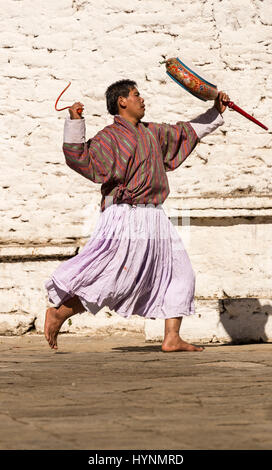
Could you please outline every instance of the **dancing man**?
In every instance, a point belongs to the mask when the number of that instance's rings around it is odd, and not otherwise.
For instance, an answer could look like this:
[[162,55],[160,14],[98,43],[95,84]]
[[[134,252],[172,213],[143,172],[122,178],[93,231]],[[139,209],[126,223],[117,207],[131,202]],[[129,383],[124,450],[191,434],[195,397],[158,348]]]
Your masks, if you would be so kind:
[[138,90],[136,82],[131,80],[121,80],[109,86],[106,92],[107,111],[114,116],[114,122],[100,131],[91,139],[85,141],[85,120],[80,113],[85,106],[80,102],[74,103],[69,109],[69,115],[65,120],[63,149],[67,165],[86,178],[101,185],[101,210],[94,232],[80,253],[61,263],[45,283],[49,299],[55,306],[47,308],[44,329],[46,339],[52,349],[57,349],[57,336],[64,321],[76,314],[86,311],[95,314],[105,306],[126,318],[137,315],[147,319],[165,319],[165,333],[161,348],[163,352],[188,351],[201,351],[205,348],[189,344],[180,337],[180,327],[183,316],[194,314],[195,275],[189,258],[178,232],[167,216],[162,206],[170,191],[166,172],[175,170],[185,161],[200,140],[224,123],[222,115],[226,108],[224,104],[230,97],[220,91],[212,108],[189,122],[180,121],[173,125],[141,121],[145,113],[145,103]]

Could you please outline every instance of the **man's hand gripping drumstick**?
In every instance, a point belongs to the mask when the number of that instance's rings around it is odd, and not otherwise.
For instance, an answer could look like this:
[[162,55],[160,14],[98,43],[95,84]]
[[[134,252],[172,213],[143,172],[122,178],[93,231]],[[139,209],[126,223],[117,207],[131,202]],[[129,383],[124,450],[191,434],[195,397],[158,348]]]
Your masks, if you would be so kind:
[[84,110],[84,105],[80,102],[76,102],[70,107],[69,108],[70,118],[73,119],[81,119],[82,117],[82,115],[81,115]]

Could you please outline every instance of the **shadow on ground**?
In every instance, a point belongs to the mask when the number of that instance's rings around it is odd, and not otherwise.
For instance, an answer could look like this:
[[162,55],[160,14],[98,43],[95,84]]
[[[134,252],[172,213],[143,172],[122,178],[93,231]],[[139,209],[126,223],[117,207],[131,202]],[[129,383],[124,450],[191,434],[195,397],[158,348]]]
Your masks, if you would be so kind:
[[231,339],[233,343],[238,343],[267,342],[268,338],[266,334],[265,327],[269,317],[272,313],[272,304],[262,305],[259,299],[255,298],[243,298],[239,299],[235,298],[220,299],[219,301],[220,321]]

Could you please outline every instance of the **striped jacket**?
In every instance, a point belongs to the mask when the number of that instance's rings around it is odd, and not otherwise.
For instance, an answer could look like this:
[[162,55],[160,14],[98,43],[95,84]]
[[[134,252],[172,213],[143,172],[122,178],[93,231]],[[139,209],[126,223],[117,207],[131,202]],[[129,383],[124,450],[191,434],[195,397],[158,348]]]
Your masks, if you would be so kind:
[[136,127],[120,115],[115,115],[113,124],[107,126],[92,138],[85,142],[85,119],[71,120],[67,118],[65,122],[63,150],[67,165],[74,170],[93,182],[101,184],[101,211],[105,211],[106,206],[112,203],[147,204],[159,205],[165,201],[170,191],[166,172],[172,171],[180,166],[191,153],[202,136],[210,132],[223,123],[223,119],[213,107],[206,115],[210,113],[209,123],[202,123],[204,114],[190,122],[178,122],[174,125],[140,121]]

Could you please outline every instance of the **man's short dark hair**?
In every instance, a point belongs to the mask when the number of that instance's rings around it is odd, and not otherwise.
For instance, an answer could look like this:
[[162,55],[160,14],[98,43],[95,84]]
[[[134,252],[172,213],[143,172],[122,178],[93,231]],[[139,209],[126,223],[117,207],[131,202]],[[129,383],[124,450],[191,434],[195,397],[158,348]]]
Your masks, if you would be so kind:
[[117,101],[119,96],[126,97],[128,97],[130,90],[136,87],[138,87],[137,86],[136,82],[128,79],[124,79],[116,82],[109,86],[106,91],[105,96],[106,96],[107,108],[108,112],[112,115],[114,115],[118,114],[118,105]]

